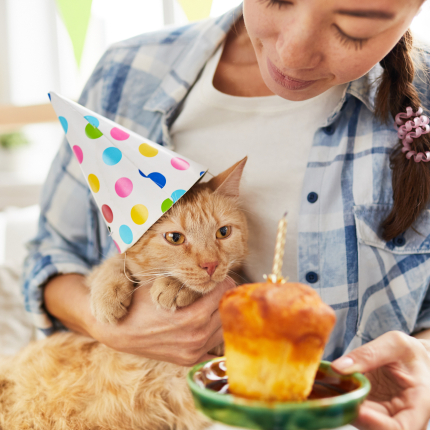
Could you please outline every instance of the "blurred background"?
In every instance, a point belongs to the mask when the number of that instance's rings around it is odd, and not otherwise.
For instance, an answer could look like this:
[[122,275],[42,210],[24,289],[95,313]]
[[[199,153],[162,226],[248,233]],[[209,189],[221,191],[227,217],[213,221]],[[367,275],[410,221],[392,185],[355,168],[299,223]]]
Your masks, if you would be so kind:
[[[0,211],[7,206],[24,206],[38,202],[38,193],[62,138],[62,129],[55,117],[47,96],[48,91],[55,91],[76,101],[96,64],[104,52],[111,44],[143,33],[157,30],[167,25],[181,25],[193,20],[220,15],[239,4],[240,0],[37,0],[0,0]],[[54,119],[53,123],[41,122]]]
[[[0,0],[0,352],[13,354],[32,337],[31,326],[24,316],[19,290],[19,278],[25,253],[24,243],[35,234],[39,210],[37,205],[41,188],[51,163],[62,140],[63,131],[48,101],[47,92],[54,91],[75,100],[79,97],[85,83],[102,54],[113,43],[147,32],[158,30],[165,26],[180,25],[195,20],[218,16],[239,4],[242,0]],[[430,1],[427,1],[413,23],[412,30],[417,39],[430,45]]]

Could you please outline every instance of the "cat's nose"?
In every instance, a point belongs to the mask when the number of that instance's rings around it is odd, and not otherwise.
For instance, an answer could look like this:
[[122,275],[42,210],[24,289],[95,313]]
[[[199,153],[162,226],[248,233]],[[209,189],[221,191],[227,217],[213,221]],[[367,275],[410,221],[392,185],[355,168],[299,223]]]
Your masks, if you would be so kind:
[[216,262],[211,262],[203,263],[202,262],[201,267],[206,270],[209,275],[212,276],[212,275],[215,271],[218,265],[218,261],[214,261]]

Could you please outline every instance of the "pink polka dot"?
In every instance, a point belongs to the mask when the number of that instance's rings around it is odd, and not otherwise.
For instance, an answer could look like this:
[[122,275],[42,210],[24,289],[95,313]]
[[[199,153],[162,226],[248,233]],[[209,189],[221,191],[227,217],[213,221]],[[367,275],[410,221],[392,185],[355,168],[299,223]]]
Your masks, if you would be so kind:
[[75,145],[74,147],[73,145],[73,150],[77,159],[80,165],[82,163],[83,159],[83,154],[82,150],[79,146]]
[[115,127],[111,129],[110,133],[112,137],[116,140],[121,141],[128,139],[130,135],[122,130],[116,127]]
[[114,243],[118,251],[118,253],[121,253],[120,247],[119,246],[115,240]]
[[131,180],[125,177],[118,179],[115,184],[115,190],[118,196],[124,198],[130,195],[133,189],[133,184]]
[[176,158],[172,158],[171,163],[174,168],[178,170],[187,170],[190,166],[188,162],[178,157],[174,157]]
[[104,204],[101,209],[102,209],[102,212],[105,219],[108,223],[112,223],[113,219],[113,214],[112,210],[108,205]]

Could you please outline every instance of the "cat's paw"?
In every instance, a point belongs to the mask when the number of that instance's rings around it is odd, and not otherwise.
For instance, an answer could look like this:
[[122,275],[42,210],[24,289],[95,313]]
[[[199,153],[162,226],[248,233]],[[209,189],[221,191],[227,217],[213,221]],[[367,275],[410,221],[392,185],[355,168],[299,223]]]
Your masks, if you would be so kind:
[[176,280],[171,278],[158,278],[153,284],[150,290],[150,292],[153,302],[164,309],[175,311],[179,307],[184,307],[192,303],[202,296],[201,294],[193,291],[183,285],[183,284]]
[[117,324],[119,320],[127,314],[127,309],[131,302],[134,285],[125,276],[120,273],[110,271],[106,264],[95,269],[92,274],[88,277],[86,282],[89,287],[91,292],[90,301],[92,314],[99,322],[113,324]]
[[189,288],[185,287],[179,291],[177,295],[176,301],[177,307],[184,307],[189,305],[193,303],[197,300],[202,297],[202,294],[198,292],[192,290]]
[[128,296],[119,294],[114,290],[112,291],[108,291],[101,297],[95,298],[91,297],[91,310],[93,315],[98,321],[102,323],[117,324],[119,320],[127,314],[131,299],[131,294]]

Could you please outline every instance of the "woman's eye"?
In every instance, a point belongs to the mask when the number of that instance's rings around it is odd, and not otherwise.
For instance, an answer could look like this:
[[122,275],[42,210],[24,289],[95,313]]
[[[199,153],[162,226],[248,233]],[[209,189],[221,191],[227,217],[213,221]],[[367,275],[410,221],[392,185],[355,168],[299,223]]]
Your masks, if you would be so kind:
[[266,0],[268,4],[266,5],[269,7],[273,6],[277,6],[280,8],[286,5],[291,3],[290,1],[282,0]]
[[354,38],[345,34],[338,26],[334,24],[334,25],[336,32],[336,36],[341,43],[343,45],[347,47],[354,46],[356,51],[357,50],[362,49],[363,45],[370,39],[366,38]]
[[170,243],[174,245],[178,245],[183,244],[185,240],[185,236],[183,234],[176,232],[169,232],[164,234],[165,239]]
[[216,234],[216,238],[221,239],[223,239],[229,237],[231,233],[232,229],[232,227],[230,226],[224,226],[217,230]]

